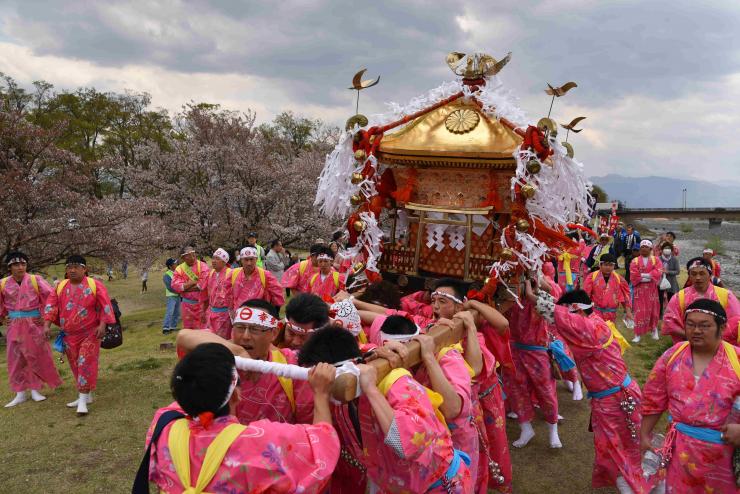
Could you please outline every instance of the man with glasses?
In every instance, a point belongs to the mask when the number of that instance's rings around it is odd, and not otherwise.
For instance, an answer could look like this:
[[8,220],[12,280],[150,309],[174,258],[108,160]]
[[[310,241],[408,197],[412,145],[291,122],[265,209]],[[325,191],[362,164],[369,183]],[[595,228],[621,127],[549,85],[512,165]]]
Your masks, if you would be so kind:
[[599,270],[588,274],[585,279],[584,290],[593,301],[596,314],[606,321],[616,321],[618,307],[622,306],[625,312],[625,318],[629,320],[633,319],[629,286],[624,278],[614,272],[616,265],[616,257],[611,254],[604,254],[600,261]]

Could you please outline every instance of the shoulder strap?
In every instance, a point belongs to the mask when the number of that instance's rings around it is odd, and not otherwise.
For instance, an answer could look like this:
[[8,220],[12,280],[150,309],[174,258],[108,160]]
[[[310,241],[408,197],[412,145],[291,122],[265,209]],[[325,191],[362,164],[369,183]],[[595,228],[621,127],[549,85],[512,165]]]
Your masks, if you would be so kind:
[[339,280],[340,276],[339,272],[335,271],[333,273],[333,277],[334,281],[335,289],[339,290]]
[[266,277],[265,270],[262,268],[258,267],[255,269],[257,269],[261,284],[264,290],[265,287],[266,289]]
[[152,445],[157,442],[165,426],[173,421],[183,417],[183,414],[174,410],[170,410],[161,414],[155,426],[151,438],[137,472],[132,489],[132,494],[149,494],[149,476],[151,449]]
[[240,267],[238,268],[236,268],[231,271],[231,279],[232,285],[233,285],[240,272],[244,269]]
[[656,266],[657,261],[655,256],[651,255],[650,258],[653,266]]
[[718,298],[719,303],[723,306],[722,307],[726,309],[728,303],[729,293],[727,289],[715,286],[714,290]]
[[672,354],[667,363],[667,365],[670,365],[679,355],[681,353],[689,346],[689,342],[685,341],[680,344],[680,345],[673,354]]
[[722,341],[723,346],[726,354],[731,365],[736,374],[736,376],[740,381],[740,363],[737,356],[735,348],[733,345],[725,341]]
[[31,274],[30,277],[32,285],[37,295],[40,293],[39,288],[38,281],[36,275]]
[[0,281],[0,292],[4,290],[9,278],[11,277],[8,277],[10,276],[6,277],[1,280]]
[[678,295],[679,307],[682,318],[685,311],[685,289],[681,289],[678,293]]
[[615,278],[617,280],[618,284],[621,284],[621,279],[618,273],[614,272],[612,274]]
[[179,480],[185,492],[192,491],[190,466],[189,447],[190,433],[187,419],[179,419],[173,423],[169,433],[168,442],[169,452]]
[[93,297],[97,296],[96,295],[97,289],[97,285],[94,279],[90,277],[86,277],[88,286],[91,290]]
[[[285,377],[277,377],[278,380],[290,403],[292,411],[295,413],[296,408],[294,392],[292,379]],[[271,353],[273,362],[284,364],[287,364],[287,361],[283,353],[278,349],[274,349]]]
[[315,273],[311,278],[309,282],[309,288],[313,288],[315,282],[320,273]]
[[64,279],[60,281],[56,288],[56,292],[57,296],[59,296],[63,290],[66,285],[67,285],[69,281],[68,279]]
[[306,271],[309,260],[303,260],[305,261],[301,261],[299,265],[299,275],[301,275],[302,276],[305,272]]
[[599,271],[596,271],[592,273],[592,281],[593,283],[596,279],[599,273]]
[[[407,376],[412,377],[411,373],[406,369],[402,368],[396,368],[386,375],[377,385],[379,391],[385,396],[386,396],[392,386],[402,377]],[[443,401],[443,397],[438,393],[422,385],[433,407],[436,416],[442,423],[446,425],[445,419],[439,408]]]
[[246,426],[239,424],[230,424],[221,431],[207,448],[205,456],[196,484],[194,494],[201,494],[215,476],[226,454],[231,446],[246,428]]

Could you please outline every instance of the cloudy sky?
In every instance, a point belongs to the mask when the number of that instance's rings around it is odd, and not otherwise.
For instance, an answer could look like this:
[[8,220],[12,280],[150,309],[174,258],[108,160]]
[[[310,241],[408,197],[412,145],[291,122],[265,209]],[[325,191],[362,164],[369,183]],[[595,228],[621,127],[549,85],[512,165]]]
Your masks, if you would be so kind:
[[498,59],[511,50],[514,58],[499,76],[534,121],[547,113],[550,98],[542,92],[546,82],[558,85],[573,79],[579,86],[555,103],[553,117],[562,122],[584,114],[584,131],[571,139],[590,176],[616,173],[634,176],[656,175],[740,183],[740,4],[737,0],[717,1],[584,0],[384,1],[353,3],[336,0],[253,2],[233,0],[190,1],[158,0],[123,2],[4,0],[0,6],[0,70],[26,85],[40,78],[66,90],[86,85],[110,91],[146,91],[152,95],[154,104],[175,112],[187,101],[219,103],[229,109],[253,109],[263,121],[284,110],[341,125],[354,111],[354,93],[346,89],[356,69],[368,67],[368,76],[382,75],[380,85],[362,93],[361,113],[382,113],[388,100],[402,103],[454,77],[443,61],[448,51],[485,51]]

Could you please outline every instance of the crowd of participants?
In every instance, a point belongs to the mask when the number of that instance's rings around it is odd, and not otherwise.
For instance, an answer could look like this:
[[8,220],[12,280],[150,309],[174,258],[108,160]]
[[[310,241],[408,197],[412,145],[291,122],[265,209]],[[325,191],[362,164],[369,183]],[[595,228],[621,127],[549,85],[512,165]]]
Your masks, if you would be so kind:
[[[157,411],[147,436],[147,451],[134,492],[150,480],[163,492],[410,492],[511,492],[512,470],[505,424],[507,412],[520,424],[520,436],[510,444],[523,448],[533,440],[536,408],[547,424],[547,444],[555,450],[566,446],[559,436],[556,379],[563,379],[579,401],[585,386],[590,405],[594,443],[593,488],[616,486],[621,493],[737,492],[732,451],[740,442],[740,430],[727,423],[740,390],[740,367],[737,344],[740,307],[732,291],[721,286],[712,261],[699,256],[686,263],[690,284],[667,300],[662,331],[676,343],[659,358],[643,389],[631,377],[622,355],[629,344],[613,324],[621,307],[638,336],[658,329],[660,286],[678,249],[640,240],[633,256],[624,256],[629,280],[614,271],[618,264],[609,235],[591,246],[575,232],[578,247],[559,253],[539,271],[527,274],[518,297],[502,297],[493,305],[466,297],[468,287],[457,279],[438,279],[430,288],[404,296],[388,281],[370,282],[351,257],[337,257],[338,249],[322,243],[311,246],[308,258],[289,267],[279,276],[262,266],[268,255],[254,243],[240,250],[234,266],[226,249],[215,250],[209,267],[190,246],[183,248],[166,288],[182,300],[183,328],[177,338],[179,360],[170,382],[174,403]],[[52,322],[64,332],[65,350],[80,396],[67,405],[86,415],[95,388],[101,335],[114,318],[104,283],[87,276],[85,259],[76,255],[67,259],[66,278],[54,290],[39,276],[26,273],[28,257],[12,252],[6,260],[11,272],[0,288],[0,317],[8,319],[8,363],[11,389],[18,394],[6,407],[14,407],[29,399],[42,400],[41,387],[60,385],[47,340]],[[266,372],[236,370],[236,358],[310,367],[307,380]],[[347,403],[333,401],[330,393],[337,371],[353,364],[360,393]],[[437,349],[428,329],[456,325],[464,327],[460,343]],[[647,477],[641,466],[643,452],[658,448],[665,469]],[[656,447],[653,429],[666,411],[671,416],[664,442]],[[394,370],[379,380],[373,358],[386,358]],[[421,348],[421,361],[409,366],[408,343],[414,339]],[[293,293],[286,305],[285,289]]]

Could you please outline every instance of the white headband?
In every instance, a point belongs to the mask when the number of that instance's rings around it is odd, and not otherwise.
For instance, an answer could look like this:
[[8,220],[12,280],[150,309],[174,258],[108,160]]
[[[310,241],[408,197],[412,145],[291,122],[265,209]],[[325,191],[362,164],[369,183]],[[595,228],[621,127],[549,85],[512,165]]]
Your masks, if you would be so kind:
[[642,240],[640,243],[640,247],[647,247],[651,248],[653,247],[653,243],[649,240]]
[[704,255],[705,254],[710,254],[714,255],[714,251],[711,249],[707,249],[709,248],[703,250]]
[[28,262],[24,259],[19,257],[15,257],[15,258],[10,259],[7,264],[9,266],[16,263],[22,263],[26,264]]
[[222,248],[218,248],[213,254],[212,257],[215,259],[219,259],[223,261],[224,262],[228,262],[229,258],[229,254]]
[[580,310],[585,310],[593,308],[593,303],[591,304],[575,303],[571,303],[569,308],[569,312],[574,313],[579,311]]
[[715,312],[709,310],[696,308],[692,308],[694,309],[687,309],[684,314],[686,314],[685,315],[690,313],[697,312],[706,314],[711,315],[720,319],[721,321],[726,322],[727,318]]
[[381,342],[388,341],[397,341],[402,343],[406,343],[412,339],[416,336],[420,334],[420,329],[417,324],[415,333],[411,334],[407,334],[399,335],[389,334],[382,331],[380,332],[380,336]]
[[275,317],[260,309],[248,307],[241,307],[236,312],[232,322],[234,324],[252,324],[271,329],[278,327],[278,321]]
[[219,410],[225,406],[229,401],[237,385],[239,378],[238,373],[236,367],[232,367],[232,378],[227,395],[223,402],[219,408]]
[[240,252],[240,259],[251,258],[256,258],[258,257],[257,253],[257,249],[253,247],[244,247]]
[[436,296],[440,296],[448,299],[451,300],[456,303],[460,304],[464,304],[466,300],[466,297],[462,300],[453,295],[445,292],[435,291],[431,294],[432,297]]
[[315,258],[318,260],[333,260],[333,258],[327,254],[323,253],[321,254],[320,254]]
[[711,267],[706,265],[705,262],[701,262],[703,261],[698,259],[693,262],[689,264],[688,269],[690,270],[698,267],[706,269],[712,275],[712,271]]

